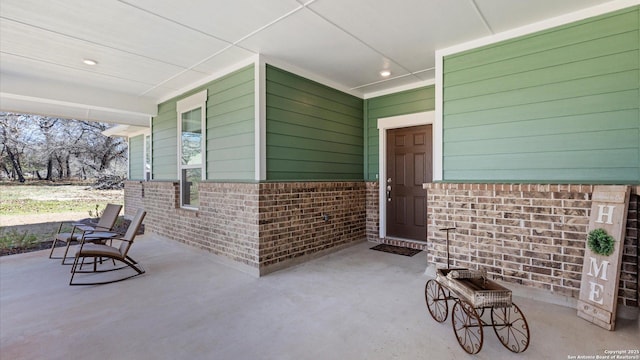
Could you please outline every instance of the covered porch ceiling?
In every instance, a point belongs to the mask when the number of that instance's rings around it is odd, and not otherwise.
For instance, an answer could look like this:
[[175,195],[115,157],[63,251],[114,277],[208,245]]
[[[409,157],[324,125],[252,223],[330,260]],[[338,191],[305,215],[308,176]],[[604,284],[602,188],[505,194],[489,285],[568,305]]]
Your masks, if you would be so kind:
[[[96,1],[74,0],[1,0],[0,8],[0,110],[98,121],[148,127],[150,117],[156,114],[157,104],[218,76],[243,63],[248,63],[259,54],[274,64],[363,98],[394,91],[433,83],[435,75],[435,51],[590,8],[605,11],[609,8],[619,8],[621,2],[631,5],[632,1],[582,0],[455,0],[402,0],[394,2],[383,0],[201,0],[181,1],[159,0],[114,0]],[[381,70],[391,71],[388,77],[381,76]],[[89,66],[87,60],[97,63]]]

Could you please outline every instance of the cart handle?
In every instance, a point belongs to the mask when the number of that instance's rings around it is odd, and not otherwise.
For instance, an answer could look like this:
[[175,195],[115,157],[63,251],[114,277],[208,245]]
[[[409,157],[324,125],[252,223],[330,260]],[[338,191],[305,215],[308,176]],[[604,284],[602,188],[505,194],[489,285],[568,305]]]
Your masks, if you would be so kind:
[[449,234],[450,230],[454,230],[457,228],[453,227],[448,227],[450,228],[442,228],[438,230],[442,231],[446,231],[446,243],[447,261],[447,269],[451,268],[450,267],[450,262],[449,243]]

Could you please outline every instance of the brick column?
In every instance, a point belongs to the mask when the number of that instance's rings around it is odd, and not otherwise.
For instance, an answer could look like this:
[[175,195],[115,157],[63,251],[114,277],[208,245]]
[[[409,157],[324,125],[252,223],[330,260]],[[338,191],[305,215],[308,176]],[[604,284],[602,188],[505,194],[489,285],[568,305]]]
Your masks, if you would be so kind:
[[143,207],[143,183],[140,181],[124,181],[124,214],[125,218],[132,219],[136,213],[139,208]]
[[379,228],[380,224],[379,209],[379,183],[377,182],[366,182],[366,236],[368,241],[378,242],[379,238]]

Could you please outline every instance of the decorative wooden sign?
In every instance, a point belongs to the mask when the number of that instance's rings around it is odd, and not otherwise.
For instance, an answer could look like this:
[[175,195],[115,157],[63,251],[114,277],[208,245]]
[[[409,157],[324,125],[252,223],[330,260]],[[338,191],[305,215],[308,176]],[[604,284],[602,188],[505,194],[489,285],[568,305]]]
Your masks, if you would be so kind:
[[578,316],[608,330],[615,330],[615,324],[621,260],[623,251],[630,192],[630,186],[595,186],[593,194],[587,242],[584,259],[581,286],[577,309]]

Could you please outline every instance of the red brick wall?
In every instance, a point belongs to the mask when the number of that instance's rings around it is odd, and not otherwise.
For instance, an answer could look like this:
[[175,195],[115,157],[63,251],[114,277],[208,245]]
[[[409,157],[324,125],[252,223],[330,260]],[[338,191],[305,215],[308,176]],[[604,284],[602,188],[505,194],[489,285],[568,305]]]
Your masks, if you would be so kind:
[[[201,183],[201,208],[197,211],[179,209],[178,183],[127,181],[125,185],[125,215],[132,216],[140,205],[149,212],[144,224],[148,230],[228,258],[261,274],[301,261],[318,253],[365,239],[427,250],[429,262],[444,266],[446,261],[445,234],[439,228],[455,226],[451,247],[452,265],[474,268],[485,267],[496,278],[573,297],[578,297],[589,214],[592,185],[430,184],[428,192],[428,244],[379,238],[378,182],[328,182],[247,184]],[[636,187],[631,198],[620,282],[619,302],[629,306],[638,306],[638,208],[640,187]],[[324,213],[329,216],[326,222],[323,217]]]
[[[582,268],[593,187],[589,185],[484,184],[456,184],[439,183],[428,185],[428,261],[446,267],[446,232],[438,230],[447,227],[456,227],[450,238],[451,265],[470,268],[483,267],[495,278],[532,287],[575,298],[579,296]],[[637,215],[637,190],[631,201],[620,283],[619,303],[631,306],[638,306]]]
[[379,228],[380,224],[379,207],[379,182],[366,182],[366,236],[368,241],[379,242]]
[[144,182],[128,181],[125,185],[125,213],[132,214],[142,205],[148,213],[144,223],[148,231],[206,250],[229,259],[255,274],[264,274],[318,253],[365,239],[365,187],[363,182],[267,183],[260,184],[204,182],[200,184],[200,208],[196,211],[179,208],[179,183],[158,181]]
[[[205,182],[200,184],[200,207],[196,212],[200,220],[201,234],[191,244],[208,250],[216,254],[225,256],[232,260],[254,268],[259,268],[259,256],[258,252],[259,238],[258,213],[259,188],[258,184],[235,183],[219,183]],[[182,212],[192,213],[195,211],[181,209]]]
[[127,218],[132,219],[135,215],[138,209],[143,206],[143,182],[139,181],[125,181],[124,184],[125,188],[124,195],[124,216]]
[[365,239],[365,186],[363,182],[310,182],[306,183],[268,183],[260,184],[260,266],[266,271],[275,265],[292,261],[334,248],[338,248]]
[[125,183],[125,214],[134,213],[141,203],[147,212],[145,222],[146,230],[225,257],[257,272],[259,267],[258,258],[258,184],[224,183],[204,182],[200,184],[200,208],[196,211],[179,208],[179,183],[155,181],[141,183],[130,181]]

